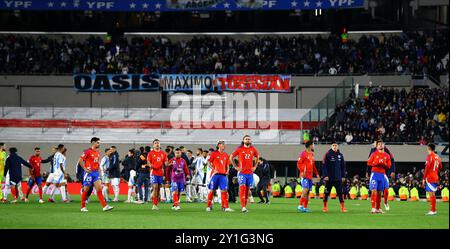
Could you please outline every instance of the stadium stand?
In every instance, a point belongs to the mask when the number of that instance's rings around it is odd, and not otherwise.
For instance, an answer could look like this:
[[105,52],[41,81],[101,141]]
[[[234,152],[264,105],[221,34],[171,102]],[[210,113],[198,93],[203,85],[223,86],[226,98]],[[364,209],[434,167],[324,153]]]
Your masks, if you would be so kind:
[[413,88],[408,92],[404,89],[399,89],[376,87],[367,88],[368,96],[362,97],[353,96],[344,103],[337,106],[335,112],[335,123],[326,130],[321,133],[315,128],[310,135],[320,141],[326,141],[330,142],[334,140],[350,143],[370,142],[379,137],[383,137],[384,141],[389,142],[419,142],[424,145],[430,142],[438,143],[449,140],[448,133],[448,89],[444,88],[426,89],[428,88]]
[[435,30],[431,32],[405,32],[398,35],[363,35],[357,40],[350,40],[342,44],[337,34],[331,34],[325,37],[319,35],[314,37],[295,36],[291,37],[274,36],[258,37],[248,40],[241,40],[231,37],[196,37],[185,40],[173,41],[167,37],[124,37],[116,42],[93,36],[84,40],[79,41],[70,36],[56,39],[44,36],[33,37],[24,35],[0,35],[0,73],[17,74],[61,74],[84,73],[256,73],[321,74],[354,74],[377,73],[411,74],[418,75],[429,74],[437,78],[448,71],[448,31]]

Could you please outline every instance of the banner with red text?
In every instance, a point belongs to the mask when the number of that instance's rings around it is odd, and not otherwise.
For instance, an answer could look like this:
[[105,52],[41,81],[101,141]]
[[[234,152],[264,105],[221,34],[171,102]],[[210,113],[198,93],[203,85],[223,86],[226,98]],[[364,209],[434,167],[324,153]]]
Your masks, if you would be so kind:
[[248,74],[220,74],[216,76],[215,81],[218,91],[231,91],[254,92],[282,92],[287,93],[291,92],[290,86],[291,86],[291,75],[270,75]]

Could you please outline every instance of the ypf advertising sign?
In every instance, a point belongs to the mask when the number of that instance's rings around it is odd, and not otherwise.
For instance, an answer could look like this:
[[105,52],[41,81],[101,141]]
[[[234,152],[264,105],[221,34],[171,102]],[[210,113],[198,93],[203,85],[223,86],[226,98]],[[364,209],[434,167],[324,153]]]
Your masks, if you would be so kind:
[[140,12],[144,11],[148,12],[191,11],[245,11],[260,10],[264,11],[277,10],[301,10],[354,8],[364,8],[364,0],[94,0],[14,0],[0,0],[0,10],[17,10],[40,11],[108,11],[131,12]]

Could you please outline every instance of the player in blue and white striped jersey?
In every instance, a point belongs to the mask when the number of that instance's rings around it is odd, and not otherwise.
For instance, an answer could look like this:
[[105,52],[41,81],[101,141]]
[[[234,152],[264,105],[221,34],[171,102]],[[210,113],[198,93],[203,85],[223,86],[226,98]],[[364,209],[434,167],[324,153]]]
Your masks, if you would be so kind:
[[67,150],[64,146],[62,147],[58,146],[58,149],[54,156],[53,161],[54,172],[47,177],[47,182],[52,182],[55,186],[55,187],[52,191],[50,197],[51,201],[52,199],[53,201],[56,188],[59,188],[62,197],[62,201],[65,202],[69,202],[66,195],[66,184],[65,175],[66,161],[66,157],[65,155]]
[[110,183],[110,179],[108,178],[108,174],[110,163],[110,158],[109,158],[112,153],[112,151],[110,148],[106,148],[108,149],[105,149],[105,153],[101,160],[100,165],[101,178],[103,186],[102,188],[102,192],[104,197],[106,201],[110,201],[110,200],[108,196],[108,189],[109,191],[108,184]]

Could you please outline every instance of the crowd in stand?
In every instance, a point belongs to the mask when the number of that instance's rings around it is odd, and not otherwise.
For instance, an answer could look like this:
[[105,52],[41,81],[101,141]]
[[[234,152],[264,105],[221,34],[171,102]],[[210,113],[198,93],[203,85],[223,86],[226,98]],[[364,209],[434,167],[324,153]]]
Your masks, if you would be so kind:
[[321,133],[316,129],[311,130],[311,137],[316,141],[325,142],[329,142],[334,140],[349,143],[368,143],[381,136],[385,142],[418,142],[423,145],[432,142],[437,143],[449,140],[448,131],[448,119],[449,115],[448,94],[448,89],[413,88],[408,92],[404,89],[383,88],[379,86],[367,88],[367,94],[362,98],[355,97],[354,94],[344,103],[336,107],[335,112],[335,123]]
[[296,36],[285,37],[281,36],[257,37],[242,40],[229,37],[196,37],[185,40],[173,41],[166,37],[143,37],[121,38],[114,41],[99,37],[91,37],[79,42],[69,36],[58,39],[42,36],[37,37],[9,35],[0,36],[0,73],[5,74],[28,73],[55,74],[90,73],[252,73],[322,74],[355,74],[378,73],[415,74],[428,74],[436,76],[448,72],[448,32],[436,30],[431,32],[407,32],[399,34],[375,36],[367,35],[344,42],[335,33],[325,37],[319,35],[314,37]]

